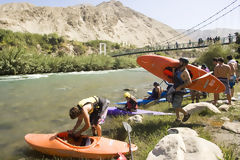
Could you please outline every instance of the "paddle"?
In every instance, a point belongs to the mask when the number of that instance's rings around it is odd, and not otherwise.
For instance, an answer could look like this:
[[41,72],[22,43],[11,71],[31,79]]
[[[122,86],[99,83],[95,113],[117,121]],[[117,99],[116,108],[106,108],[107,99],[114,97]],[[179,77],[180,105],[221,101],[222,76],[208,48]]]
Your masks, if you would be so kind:
[[128,133],[129,141],[129,147],[131,155],[131,160],[133,160],[133,156],[131,148],[131,142],[130,133],[132,130],[131,126],[126,122],[122,122],[125,129]]
[[191,81],[194,82],[201,79],[206,77],[212,74],[214,72],[209,72]]

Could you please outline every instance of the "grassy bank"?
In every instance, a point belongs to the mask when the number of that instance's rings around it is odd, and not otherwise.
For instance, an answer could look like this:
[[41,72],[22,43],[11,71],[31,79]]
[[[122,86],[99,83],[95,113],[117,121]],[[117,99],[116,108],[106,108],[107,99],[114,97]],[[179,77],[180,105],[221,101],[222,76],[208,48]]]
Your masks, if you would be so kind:
[[[189,120],[183,124],[178,124],[174,122],[176,116],[155,116],[147,115],[143,116],[143,123],[129,123],[132,127],[131,137],[131,141],[138,146],[138,150],[132,154],[135,160],[145,160],[147,157],[149,152],[154,148],[161,138],[167,135],[167,129],[175,127],[187,127],[192,129],[196,131],[199,135],[201,137],[218,145],[221,149],[224,155],[224,160],[236,160],[236,158],[240,156],[240,147],[233,144],[226,143],[222,143],[218,141],[214,138],[214,134],[210,128],[221,130],[221,126],[223,122],[220,118],[226,116],[232,121],[237,120],[239,121],[239,117],[240,111],[237,109],[232,107],[228,112],[223,112],[220,114],[215,114],[212,112],[205,110],[200,113],[196,114],[192,114]],[[128,142],[128,136],[122,124],[123,121],[127,121],[130,116],[120,116],[116,117],[111,117],[111,120],[107,120],[103,126],[102,124],[103,132],[103,136],[124,141]],[[167,103],[161,103],[145,108],[143,105],[139,108],[158,111],[169,112],[174,112],[171,106]],[[65,159],[69,160],[73,158],[66,158],[54,157],[43,155],[38,152],[33,152],[29,158],[38,159],[42,159],[46,160],[51,159]],[[191,103],[190,97],[184,99],[183,106]],[[213,100],[213,93],[208,98],[199,100],[202,101],[208,101]],[[237,93],[240,91],[240,87],[238,86],[235,88]],[[232,136],[233,132],[229,132],[228,136]],[[130,154],[126,157],[130,160]]]
[[[240,112],[239,109],[233,107],[227,112],[223,112],[220,114],[215,114],[209,111],[204,111],[198,114],[193,114],[189,120],[183,124],[176,124],[174,121],[176,116],[144,116],[142,124],[131,124],[133,130],[131,134],[132,143],[136,144],[138,146],[138,150],[134,154],[134,159],[141,160],[145,160],[149,152],[153,149],[160,139],[167,135],[167,129],[174,127],[188,127],[193,129],[198,132],[199,136],[212,142],[216,144],[221,148],[224,155],[224,160],[235,160],[235,158],[240,156],[240,147],[233,144],[225,143],[220,142],[215,139],[211,128],[214,129],[221,130],[221,126],[223,122],[220,118],[224,116],[230,118],[231,121],[237,120],[238,121],[240,120],[239,116]],[[126,131],[122,128],[122,121],[126,121],[128,117],[129,116],[117,117],[111,122],[112,126],[106,134],[111,138],[123,140],[127,141],[127,135]],[[173,112],[172,107],[167,103],[162,103],[154,105],[146,109],[153,110],[168,112]],[[190,97],[183,100],[183,105],[187,105],[187,104],[191,103]],[[201,101],[206,101],[213,100],[213,94],[209,94],[211,95],[206,99],[201,99]],[[240,92],[240,87],[236,85],[235,92]],[[229,132],[229,136],[234,133]],[[144,106],[140,108],[145,109]]]

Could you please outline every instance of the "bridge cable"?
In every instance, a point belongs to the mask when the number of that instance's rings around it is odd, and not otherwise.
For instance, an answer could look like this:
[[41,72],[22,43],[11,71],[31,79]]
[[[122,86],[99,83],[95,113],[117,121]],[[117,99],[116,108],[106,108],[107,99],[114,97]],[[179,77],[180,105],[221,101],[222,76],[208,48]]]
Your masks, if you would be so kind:
[[161,44],[163,44],[170,40],[175,39],[177,37],[182,36],[182,34],[184,34],[189,31],[199,26],[209,20],[223,11],[238,1],[239,0],[235,0],[227,6],[222,9],[216,13],[205,20],[198,24],[183,32],[178,34],[178,35],[168,39],[162,42]]
[[210,24],[211,24],[216,21],[225,16],[231,12],[239,7],[240,7],[240,3],[239,5],[235,7],[229,11],[219,17],[216,18],[212,21],[211,21],[203,26],[189,33],[182,36],[182,37],[175,39],[177,40],[187,36],[188,35],[189,35],[205,27]]

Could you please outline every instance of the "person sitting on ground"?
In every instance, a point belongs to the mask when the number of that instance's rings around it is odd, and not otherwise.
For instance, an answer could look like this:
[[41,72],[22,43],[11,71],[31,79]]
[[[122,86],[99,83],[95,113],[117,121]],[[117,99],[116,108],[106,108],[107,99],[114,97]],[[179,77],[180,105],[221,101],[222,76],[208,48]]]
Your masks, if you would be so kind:
[[136,98],[129,93],[130,92],[125,92],[124,95],[125,99],[126,97],[127,102],[124,109],[128,111],[132,111],[130,112],[135,111],[138,109],[138,106]]
[[153,87],[152,94],[146,99],[149,100],[156,100],[162,97],[161,96],[161,95],[163,91],[162,86],[161,88],[158,82],[154,82],[153,84],[154,88]]
[[[106,117],[109,104],[110,104],[110,101],[107,99],[96,96],[94,96],[82,100],[78,102],[78,104],[70,109],[69,111],[69,115],[71,119],[73,119],[78,118],[78,119],[73,129],[69,131],[69,134],[73,135],[75,137],[80,137],[83,132],[87,130],[90,126],[91,125],[92,126],[92,130],[93,136],[99,135],[97,136],[102,136],[100,122]],[[77,129],[81,124],[84,119],[85,124],[80,130],[76,132]]]
[[[215,76],[225,85],[225,89],[226,88],[224,93],[227,94],[228,104],[231,105],[231,92],[229,84],[230,72],[231,70],[229,65],[225,64],[224,65],[224,60],[221,56],[219,59],[218,57],[218,64],[214,69],[214,76]],[[214,93],[214,100],[213,104],[216,105],[217,101],[219,98],[219,93]]]
[[[185,93],[184,89],[189,85],[192,83],[190,75],[186,67],[188,65],[189,61],[187,58],[183,58],[183,57],[179,59],[179,61],[180,63],[178,67],[173,69],[173,91],[174,89],[172,100],[172,105],[174,109],[175,107],[176,117],[176,122],[183,122],[187,121],[190,117],[190,114],[188,113],[183,109],[182,108],[183,94]],[[183,113],[184,116],[182,120],[180,118],[179,112]]]

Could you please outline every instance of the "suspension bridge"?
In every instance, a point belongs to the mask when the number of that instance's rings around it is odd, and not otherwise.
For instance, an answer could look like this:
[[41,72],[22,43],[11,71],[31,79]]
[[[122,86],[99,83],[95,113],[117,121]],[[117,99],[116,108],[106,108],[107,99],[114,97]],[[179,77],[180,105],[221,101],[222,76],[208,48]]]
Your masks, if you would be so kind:
[[168,51],[180,50],[195,49],[200,48],[204,48],[209,47],[209,46],[214,44],[227,45],[231,44],[236,42],[237,37],[235,34],[234,36],[230,36],[221,38],[217,40],[208,40],[195,42],[183,43],[177,44],[179,43],[164,45],[150,46],[142,48],[134,49],[128,49],[117,54],[112,55],[112,57],[116,57],[130,55],[148,53],[152,53]]
[[195,49],[200,48],[204,48],[208,47],[213,44],[228,45],[236,42],[237,38],[239,38],[238,33],[234,33],[236,34],[234,35],[229,34],[228,36],[224,37],[217,37],[213,39],[209,39],[205,40],[200,39],[196,42],[192,42],[190,41],[187,43],[179,43],[178,45],[177,40],[178,40],[191,34],[205,27],[222,18],[240,7],[240,4],[237,4],[238,0],[234,0],[228,5],[219,11],[209,17],[203,21],[187,30],[175,36],[168,39],[167,39],[158,45],[153,46],[149,46],[142,48],[132,49],[128,49],[119,53],[116,54],[112,53],[112,57],[116,57],[130,55],[155,52],[153,53],[160,52],[169,51],[180,50]]

